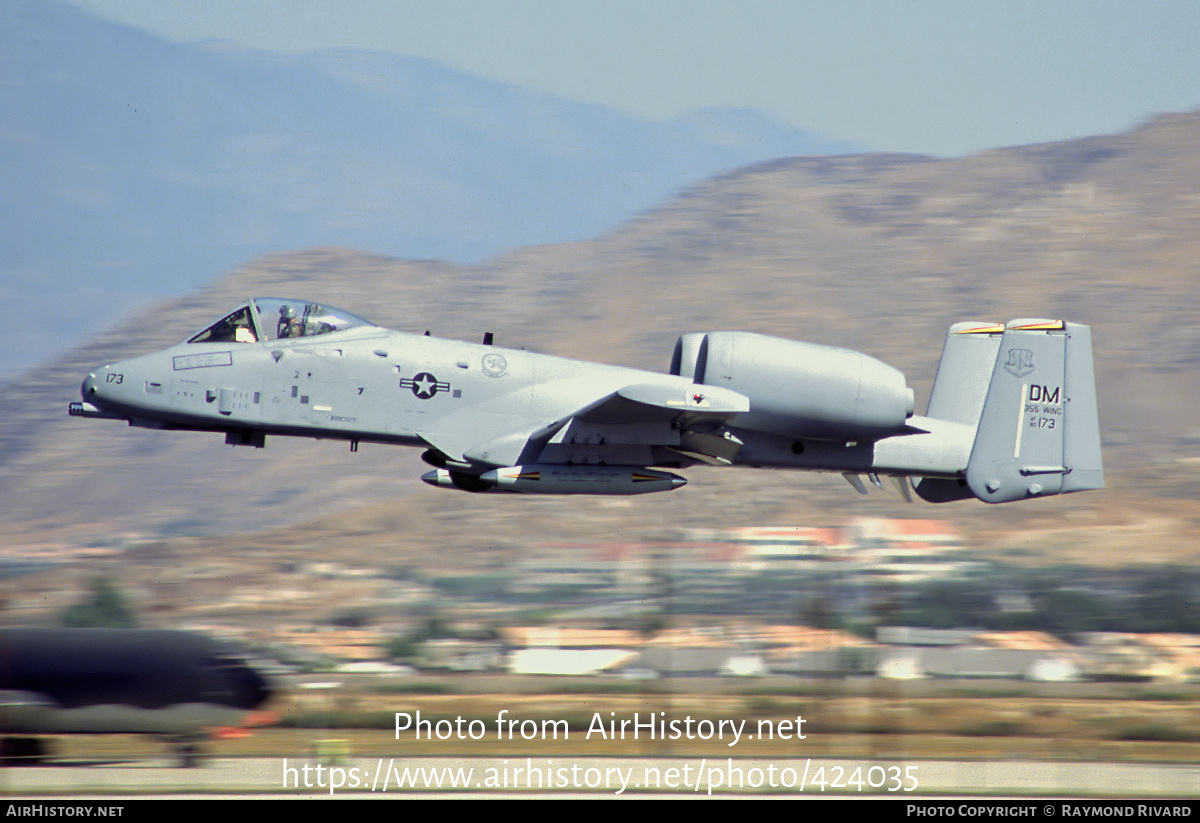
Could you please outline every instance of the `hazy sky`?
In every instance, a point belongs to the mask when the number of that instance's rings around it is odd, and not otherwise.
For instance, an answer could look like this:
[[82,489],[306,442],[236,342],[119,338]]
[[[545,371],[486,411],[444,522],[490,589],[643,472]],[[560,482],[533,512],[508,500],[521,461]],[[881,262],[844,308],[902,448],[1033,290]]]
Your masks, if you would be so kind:
[[577,100],[608,105],[655,120],[705,106],[755,107],[793,125],[881,150],[957,155],[990,147],[1054,140],[1127,129],[1159,111],[1186,111],[1200,107],[1200,1],[1184,0],[698,0],[74,0],[82,9],[181,41],[217,38],[264,49],[294,51],[347,46],[425,57],[493,79],[529,86]]

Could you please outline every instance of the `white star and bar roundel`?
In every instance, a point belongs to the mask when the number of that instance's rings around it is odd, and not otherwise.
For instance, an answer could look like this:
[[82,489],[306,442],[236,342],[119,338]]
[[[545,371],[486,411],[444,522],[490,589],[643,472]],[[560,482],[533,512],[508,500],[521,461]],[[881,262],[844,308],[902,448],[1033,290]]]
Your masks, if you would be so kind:
[[421,372],[410,378],[402,378],[399,384],[401,388],[410,388],[415,396],[420,399],[429,399],[433,397],[440,391],[447,391],[451,388],[449,382],[441,382],[429,372]]

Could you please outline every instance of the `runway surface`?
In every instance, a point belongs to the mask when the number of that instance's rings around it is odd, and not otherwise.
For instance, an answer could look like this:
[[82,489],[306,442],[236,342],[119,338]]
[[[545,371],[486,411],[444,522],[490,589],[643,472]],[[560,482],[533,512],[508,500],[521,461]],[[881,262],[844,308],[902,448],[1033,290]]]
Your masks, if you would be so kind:
[[38,766],[0,769],[0,792],[8,797],[160,797],[164,796],[343,797],[427,796],[433,792],[464,797],[485,795],[552,796],[729,796],[733,795],[907,797],[949,796],[1200,797],[1200,765],[1100,762],[908,760],[629,758],[381,758],[352,758],[331,764],[304,758],[213,758],[197,768],[183,769],[165,760],[107,764]]

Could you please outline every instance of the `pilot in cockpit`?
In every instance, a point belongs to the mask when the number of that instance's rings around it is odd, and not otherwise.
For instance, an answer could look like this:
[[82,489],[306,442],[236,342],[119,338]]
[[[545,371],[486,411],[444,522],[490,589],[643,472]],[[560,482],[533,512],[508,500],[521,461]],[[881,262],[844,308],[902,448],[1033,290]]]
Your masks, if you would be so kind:
[[277,326],[277,338],[285,338],[298,337],[302,335],[301,323],[296,319],[294,310],[287,304],[283,304],[279,310],[279,318]]

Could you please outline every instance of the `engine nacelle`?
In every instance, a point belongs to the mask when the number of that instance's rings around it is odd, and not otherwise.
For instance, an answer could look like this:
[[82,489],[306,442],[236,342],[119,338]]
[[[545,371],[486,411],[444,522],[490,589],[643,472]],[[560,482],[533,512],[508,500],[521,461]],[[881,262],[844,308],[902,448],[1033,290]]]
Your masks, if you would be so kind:
[[914,396],[901,371],[856,351],[743,332],[690,333],[679,338],[672,360],[671,373],[690,377],[697,383],[731,389],[750,398],[750,413],[737,416],[734,426],[799,438],[830,440],[875,439],[901,430],[914,410]]

